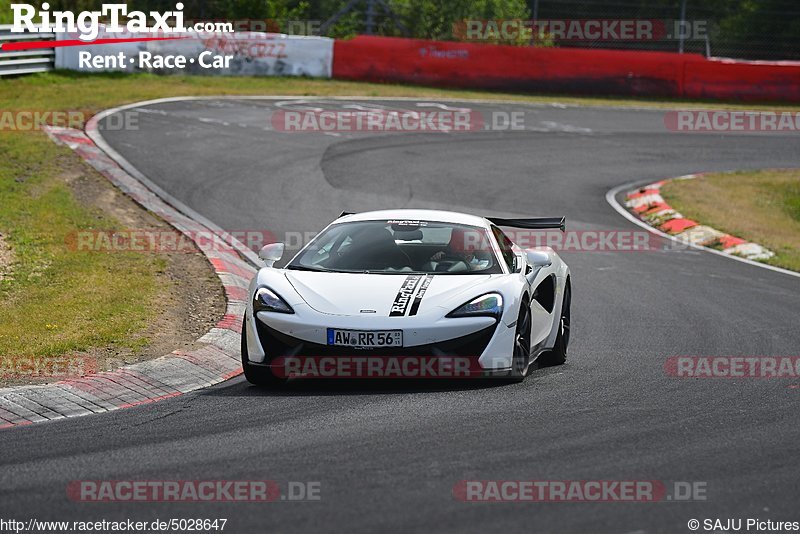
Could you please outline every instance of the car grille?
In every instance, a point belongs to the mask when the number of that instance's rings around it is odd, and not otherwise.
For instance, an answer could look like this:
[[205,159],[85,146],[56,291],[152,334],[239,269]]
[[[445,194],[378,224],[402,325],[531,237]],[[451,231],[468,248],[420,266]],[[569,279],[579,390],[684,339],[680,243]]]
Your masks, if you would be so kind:
[[330,356],[341,357],[375,356],[388,357],[424,357],[439,356],[473,358],[478,359],[487,347],[496,328],[498,323],[471,334],[432,344],[421,345],[412,347],[399,347],[360,349],[348,347],[337,347],[313,343],[298,339],[274,330],[259,320],[256,320],[258,334],[263,348],[268,360],[283,356],[316,357]]

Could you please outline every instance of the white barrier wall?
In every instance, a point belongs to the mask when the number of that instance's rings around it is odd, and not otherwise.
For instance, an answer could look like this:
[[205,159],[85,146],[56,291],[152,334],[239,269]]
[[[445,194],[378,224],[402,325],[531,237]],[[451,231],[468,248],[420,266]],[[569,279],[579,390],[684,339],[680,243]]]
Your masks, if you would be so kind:
[[[301,36],[256,32],[236,33],[200,33],[184,39],[147,41],[128,43],[123,42],[99,45],[73,46],[56,48],[55,68],[92,72],[113,71],[221,75],[262,75],[332,77],[333,40],[325,37]],[[80,65],[80,52],[89,52],[92,56],[109,57],[123,53],[125,60],[121,65],[116,60],[110,64],[99,67]],[[157,56],[184,56],[187,64],[182,68],[169,68],[165,66],[154,66]],[[219,57],[229,57],[217,66],[205,69],[201,64],[201,55],[204,64],[211,64]],[[102,29],[98,39],[120,38],[118,34],[107,34]],[[140,60],[141,53],[151,53],[151,66]],[[74,34],[57,34],[57,40],[76,39]],[[124,38],[139,37],[128,34]],[[141,37],[153,37],[149,33]]]

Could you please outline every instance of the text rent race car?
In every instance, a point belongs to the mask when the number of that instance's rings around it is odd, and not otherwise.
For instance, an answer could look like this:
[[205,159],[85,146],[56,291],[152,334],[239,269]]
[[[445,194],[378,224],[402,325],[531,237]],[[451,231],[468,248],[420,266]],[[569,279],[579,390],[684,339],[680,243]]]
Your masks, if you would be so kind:
[[341,216],[321,232],[282,269],[272,267],[283,255],[283,243],[264,246],[259,255],[266,263],[251,282],[242,332],[242,363],[247,380],[255,384],[278,383],[291,376],[492,376],[514,381],[522,381],[530,364],[538,358],[540,366],[564,363],[569,342],[571,288],[569,268],[552,249],[522,250],[514,244],[498,226],[533,229],[564,228],[564,218],[490,219],[452,212],[421,210],[387,210]]

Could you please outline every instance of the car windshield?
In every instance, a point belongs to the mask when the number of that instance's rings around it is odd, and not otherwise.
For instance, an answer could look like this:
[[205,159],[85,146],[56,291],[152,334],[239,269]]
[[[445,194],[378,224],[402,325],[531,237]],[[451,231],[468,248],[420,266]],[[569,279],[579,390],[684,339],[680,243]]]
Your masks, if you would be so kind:
[[503,273],[491,245],[489,235],[484,228],[432,221],[384,220],[380,221],[365,221],[334,224],[320,234],[288,265],[287,269],[347,272],[393,273],[488,274]]

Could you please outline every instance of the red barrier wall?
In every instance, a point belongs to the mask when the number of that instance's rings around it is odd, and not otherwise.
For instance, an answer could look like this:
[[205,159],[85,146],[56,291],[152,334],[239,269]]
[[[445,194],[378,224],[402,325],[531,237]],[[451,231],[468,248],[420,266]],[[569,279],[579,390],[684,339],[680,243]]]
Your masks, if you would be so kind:
[[800,101],[800,62],[754,62],[727,60],[707,60],[701,57],[701,61],[687,61],[684,76],[684,96],[692,98],[714,98],[775,101]]
[[573,93],[705,98],[736,98],[754,100],[800,100],[800,63],[737,62],[706,59],[700,55],[637,51],[519,47],[381,37],[360,36],[351,40],[337,40],[334,45],[333,78],[382,82],[398,82],[455,87],[519,91],[567,92]]

